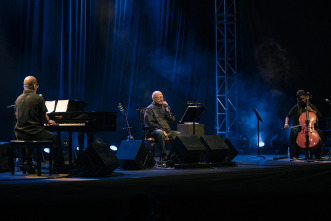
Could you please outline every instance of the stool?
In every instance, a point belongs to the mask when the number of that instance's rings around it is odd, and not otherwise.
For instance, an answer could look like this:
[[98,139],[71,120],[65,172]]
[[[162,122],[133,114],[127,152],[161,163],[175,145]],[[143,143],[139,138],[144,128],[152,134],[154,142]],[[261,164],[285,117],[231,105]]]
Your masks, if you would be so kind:
[[11,140],[10,143],[10,151],[9,158],[11,173],[13,176],[15,173],[15,148],[37,148],[37,175],[41,177],[41,164],[42,146],[46,146],[50,148],[49,159],[49,175],[52,175],[52,162],[53,148],[54,142],[49,140],[37,141],[33,141],[15,140]]

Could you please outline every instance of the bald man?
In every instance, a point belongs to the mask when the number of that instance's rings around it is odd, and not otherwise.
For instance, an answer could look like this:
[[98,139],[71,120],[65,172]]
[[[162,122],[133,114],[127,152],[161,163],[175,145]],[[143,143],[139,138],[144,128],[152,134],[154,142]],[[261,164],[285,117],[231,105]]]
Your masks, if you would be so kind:
[[[31,76],[27,76],[24,80],[23,85],[24,89],[23,92],[17,99],[14,106],[15,108],[16,123],[15,128],[15,135],[18,140],[51,140],[55,142],[57,141],[56,135],[50,132],[45,130],[44,123],[52,125],[56,124],[54,121],[50,120],[46,113],[47,109],[45,104],[45,100],[40,96],[36,94],[36,92],[39,86],[35,77]],[[28,148],[24,148],[22,156],[22,161],[24,169],[29,173],[35,173],[32,163],[32,151]],[[58,146],[56,145],[54,149],[54,172],[61,171],[62,172],[64,168],[64,161],[62,152]]]
[[153,102],[146,109],[144,117],[145,124],[148,128],[149,136],[155,138],[156,142],[160,147],[161,151],[162,160],[167,160],[167,154],[165,146],[165,139],[168,138],[173,139],[181,133],[177,131],[171,131],[170,124],[175,121],[175,118],[170,111],[168,104],[164,99],[162,92],[158,91],[153,91],[152,98]]

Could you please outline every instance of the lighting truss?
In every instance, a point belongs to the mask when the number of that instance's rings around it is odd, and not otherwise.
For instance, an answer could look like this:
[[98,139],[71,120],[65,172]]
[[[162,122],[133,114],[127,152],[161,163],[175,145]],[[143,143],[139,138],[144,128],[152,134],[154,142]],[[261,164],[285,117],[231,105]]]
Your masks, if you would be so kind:
[[236,20],[236,0],[215,0],[215,24],[216,28],[215,32],[216,36],[216,119],[217,125],[216,123],[217,134],[223,137],[236,136],[237,134],[237,57]]

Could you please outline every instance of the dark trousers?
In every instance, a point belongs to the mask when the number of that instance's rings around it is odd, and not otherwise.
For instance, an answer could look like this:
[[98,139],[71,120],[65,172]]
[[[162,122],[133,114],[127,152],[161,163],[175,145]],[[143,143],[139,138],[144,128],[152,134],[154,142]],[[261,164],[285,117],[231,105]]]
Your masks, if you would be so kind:
[[[290,149],[291,147],[290,156],[291,158],[295,157],[298,158],[300,153],[299,153],[301,148],[297,145],[296,141],[297,137],[301,130],[300,128],[294,128],[291,130],[290,139]],[[318,159],[324,156],[324,148],[322,138],[322,132],[319,128],[315,128],[315,129],[318,133],[320,137],[320,141],[316,148],[312,151],[315,155],[315,158],[319,158]]]
[[[150,134],[151,136],[151,137],[155,138],[157,146],[158,144],[159,146],[162,154],[166,154],[165,139],[166,138],[164,134],[163,130],[157,129]],[[180,135],[180,132],[178,131],[169,131],[171,132],[167,133],[168,137],[172,140],[176,138],[176,136]]]
[[[36,134],[29,134],[22,132],[20,132],[16,131],[15,133],[18,140],[37,140],[35,141],[49,140],[55,142],[55,146],[54,144],[53,149],[54,168],[57,169],[62,169],[64,166],[64,159],[62,151],[59,144],[58,145],[57,137],[56,135],[48,131],[44,130]],[[25,163],[32,164],[32,160],[33,152],[30,148],[23,148],[22,153],[22,158],[23,164]]]

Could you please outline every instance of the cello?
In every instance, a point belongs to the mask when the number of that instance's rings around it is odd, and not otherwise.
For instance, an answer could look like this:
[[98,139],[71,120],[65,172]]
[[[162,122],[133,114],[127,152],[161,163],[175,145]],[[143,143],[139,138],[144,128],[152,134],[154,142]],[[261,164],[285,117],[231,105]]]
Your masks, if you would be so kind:
[[320,137],[318,133],[315,129],[315,124],[317,124],[317,117],[315,113],[308,110],[309,104],[309,93],[307,93],[306,101],[306,105],[305,112],[302,113],[299,117],[299,125],[301,126],[301,130],[298,135],[296,141],[297,145],[307,151],[307,156],[308,158],[309,151],[316,148],[320,141]]

